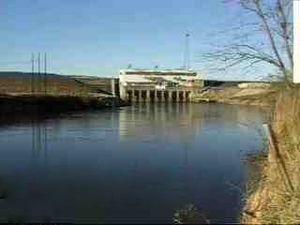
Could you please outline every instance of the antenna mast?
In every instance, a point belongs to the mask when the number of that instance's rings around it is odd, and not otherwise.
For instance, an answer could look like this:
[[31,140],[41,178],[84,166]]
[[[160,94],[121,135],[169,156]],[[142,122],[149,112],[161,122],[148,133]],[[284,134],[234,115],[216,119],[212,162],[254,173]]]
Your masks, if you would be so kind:
[[185,39],[184,54],[184,63],[183,67],[185,70],[189,70],[190,68],[190,48],[189,44],[190,46],[189,40],[190,34],[188,33],[185,34]]
[[46,96],[47,92],[47,54],[45,51],[44,56],[44,93]]
[[38,65],[38,82],[37,87],[39,95],[40,94],[41,88],[41,69],[40,71],[41,67],[41,56],[39,52],[38,54],[38,63],[37,61]]

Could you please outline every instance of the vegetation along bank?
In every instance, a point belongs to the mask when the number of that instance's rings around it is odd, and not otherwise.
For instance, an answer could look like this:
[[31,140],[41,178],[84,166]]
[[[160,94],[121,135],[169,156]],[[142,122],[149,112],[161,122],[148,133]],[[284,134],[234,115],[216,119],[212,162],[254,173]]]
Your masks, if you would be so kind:
[[269,131],[268,140],[269,144],[267,157],[263,162],[263,168],[259,183],[256,189],[252,190],[247,199],[241,223],[262,224],[300,224],[300,87],[295,87],[280,92],[274,109],[273,122],[269,127]]

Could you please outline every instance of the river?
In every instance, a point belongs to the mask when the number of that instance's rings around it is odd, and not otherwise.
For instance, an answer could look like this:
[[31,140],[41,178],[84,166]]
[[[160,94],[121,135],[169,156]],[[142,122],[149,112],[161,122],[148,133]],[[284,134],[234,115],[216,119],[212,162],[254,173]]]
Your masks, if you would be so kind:
[[33,222],[126,223],[171,223],[175,211],[191,203],[212,222],[238,222],[240,212],[243,205],[243,197],[249,168],[244,159],[249,154],[258,153],[264,148],[260,130],[262,123],[266,121],[268,116],[267,111],[257,107],[216,104],[188,104],[178,104],[136,105],[115,110],[109,109],[98,111],[67,113],[58,116],[36,115],[32,114],[24,119],[9,121],[0,124],[0,193],[5,193],[5,198],[0,200],[0,222]]

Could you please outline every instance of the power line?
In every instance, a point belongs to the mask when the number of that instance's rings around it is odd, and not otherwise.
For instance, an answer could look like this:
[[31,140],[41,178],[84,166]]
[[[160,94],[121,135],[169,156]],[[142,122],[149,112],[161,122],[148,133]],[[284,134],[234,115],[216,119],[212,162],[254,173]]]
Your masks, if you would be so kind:
[[[39,93],[39,94],[43,91],[46,96],[47,92],[48,81],[47,72],[47,53],[44,53],[43,56],[43,65],[44,69],[42,73],[42,70],[41,53],[38,53],[37,57],[36,59],[34,53],[32,53],[31,58],[31,93]],[[35,63],[37,63],[37,71],[35,71]]]
[[44,56],[44,93],[46,96],[47,92],[47,54],[45,51]]

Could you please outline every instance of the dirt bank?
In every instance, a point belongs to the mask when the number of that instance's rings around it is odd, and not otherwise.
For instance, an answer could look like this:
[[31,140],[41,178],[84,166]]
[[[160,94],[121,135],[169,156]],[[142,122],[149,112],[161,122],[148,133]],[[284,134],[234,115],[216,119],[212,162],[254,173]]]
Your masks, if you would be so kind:
[[276,91],[270,88],[249,88],[227,87],[207,87],[209,88],[204,88],[197,93],[191,96],[191,102],[215,102],[231,104],[256,105],[259,106],[269,106],[275,102],[276,95]]

